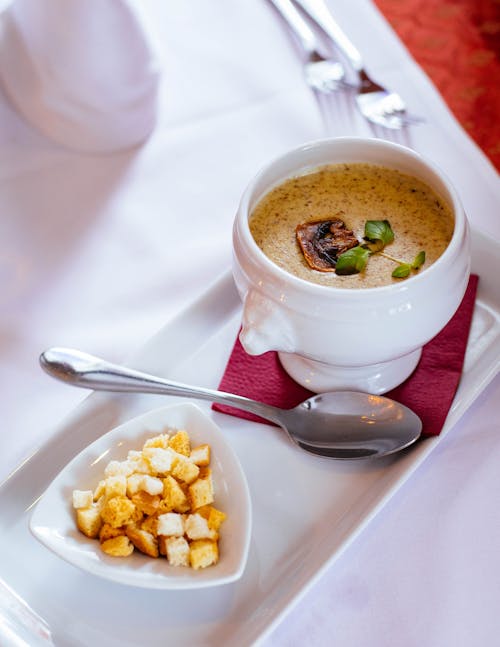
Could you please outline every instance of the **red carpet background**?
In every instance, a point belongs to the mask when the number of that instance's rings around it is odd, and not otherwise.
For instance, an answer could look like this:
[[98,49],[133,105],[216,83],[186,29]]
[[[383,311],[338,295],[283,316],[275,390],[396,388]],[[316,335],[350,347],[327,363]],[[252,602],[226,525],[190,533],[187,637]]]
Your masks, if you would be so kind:
[[426,72],[459,122],[496,167],[500,171],[500,0],[387,0],[375,0],[376,4],[417,62]]

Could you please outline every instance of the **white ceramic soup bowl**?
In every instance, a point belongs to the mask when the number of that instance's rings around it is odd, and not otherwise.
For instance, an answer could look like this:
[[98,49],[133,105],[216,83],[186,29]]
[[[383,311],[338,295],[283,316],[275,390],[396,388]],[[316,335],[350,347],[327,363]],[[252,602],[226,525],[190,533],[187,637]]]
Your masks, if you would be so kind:
[[[247,353],[255,355],[277,350],[284,369],[300,384],[316,392],[340,389],[359,390],[380,395],[403,382],[414,370],[419,360],[423,346],[443,328],[457,310],[467,286],[470,270],[469,229],[463,208],[454,188],[440,170],[417,153],[405,147],[381,140],[361,138],[335,138],[308,143],[275,159],[257,174],[243,194],[233,227],[233,275],[244,306],[240,339]],[[453,236],[447,248],[435,263],[399,283],[375,288],[334,288],[305,281],[280,268],[267,257],[257,245],[249,229],[249,217],[258,201],[274,187],[288,178],[310,172],[323,164],[363,162],[386,166],[416,177],[428,184],[451,208],[455,220]]]

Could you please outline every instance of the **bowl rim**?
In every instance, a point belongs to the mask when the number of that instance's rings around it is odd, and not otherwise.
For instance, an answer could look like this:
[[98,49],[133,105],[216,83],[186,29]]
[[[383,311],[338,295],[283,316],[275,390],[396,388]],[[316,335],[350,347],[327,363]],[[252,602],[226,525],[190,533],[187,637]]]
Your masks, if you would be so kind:
[[[278,155],[262,167],[251,180],[242,194],[233,227],[233,253],[242,269],[241,251],[237,248],[240,240],[245,252],[271,276],[281,283],[285,282],[300,292],[305,292],[312,296],[342,295],[343,298],[354,299],[362,296],[406,293],[411,287],[427,281],[456,255],[464,237],[469,229],[464,209],[456,189],[442,169],[424,156],[410,148],[390,141],[367,137],[345,137],[339,137],[318,139],[307,142]],[[327,149],[342,145],[365,146],[369,149],[392,150],[400,156],[411,160],[428,169],[445,188],[449,196],[444,196],[452,210],[454,217],[454,227],[451,239],[447,247],[435,262],[419,274],[412,276],[407,280],[375,287],[361,288],[349,288],[323,285],[311,282],[297,276],[275,264],[259,247],[253,237],[249,227],[250,205],[257,187],[267,174],[291,157],[303,155],[311,151]],[[305,170],[323,167],[329,162],[320,162],[316,165],[297,165],[295,172],[285,174],[281,180],[260,193],[260,199],[270,191],[272,187],[287,179],[298,175]],[[396,163],[393,168],[389,164],[380,162],[380,166],[398,170]],[[358,162],[363,163],[362,154]],[[375,165],[377,162],[367,162]],[[410,171],[405,172],[411,176]],[[339,161],[331,163],[343,163]]]

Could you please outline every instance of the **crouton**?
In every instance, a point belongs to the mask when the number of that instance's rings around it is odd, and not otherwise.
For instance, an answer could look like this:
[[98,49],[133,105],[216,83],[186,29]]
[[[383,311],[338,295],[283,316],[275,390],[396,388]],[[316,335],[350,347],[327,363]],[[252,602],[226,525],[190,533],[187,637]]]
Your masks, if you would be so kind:
[[199,466],[200,468],[199,474],[199,478],[205,479],[211,476],[211,468],[208,466]]
[[161,539],[163,554],[166,555],[169,564],[173,566],[189,566],[189,559],[190,551],[188,543],[184,537],[162,537]]
[[106,498],[104,494],[98,498],[97,501],[94,502],[94,506],[100,511],[101,511],[106,502]]
[[158,557],[159,555],[157,540],[151,533],[132,525],[126,527],[126,535],[137,549],[143,553],[153,557]]
[[132,522],[136,507],[132,501],[125,496],[116,496],[107,500],[102,509],[100,514],[103,521],[116,528]]
[[127,482],[126,493],[129,498],[130,498],[139,491],[142,481],[145,475],[141,473],[134,473],[127,478]]
[[158,517],[154,516],[147,516],[140,524],[140,528],[150,533],[156,537],[158,534]]
[[215,531],[209,528],[207,519],[196,513],[187,516],[185,523],[185,532],[188,538],[192,540],[203,539],[217,539],[217,535]]
[[99,532],[99,539],[101,543],[107,540],[121,535],[125,535],[125,527],[113,528],[109,523],[103,523]]
[[109,499],[116,496],[125,496],[127,487],[127,478],[123,475],[118,475],[114,476],[110,476],[105,479],[105,486],[104,484],[105,491],[104,493],[106,498]]
[[221,525],[226,518],[226,514],[223,512],[210,505],[200,507],[195,511],[206,519],[207,519],[209,528],[218,531]]
[[190,440],[188,435],[186,431],[181,430],[171,437],[169,441],[169,445],[172,449],[178,453],[186,456],[190,456]]
[[133,473],[134,469],[132,462],[127,460],[125,461],[119,461],[113,460],[107,465],[104,471],[105,477],[114,476],[128,476]]
[[227,516],[225,513],[211,506],[210,513],[208,519],[208,527],[214,530],[217,531],[221,528],[220,527],[225,520]]
[[195,480],[199,474],[199,467],[183,456],[180,453],[174,460],[171,473],[176,479],[189,484]]
[[139,483],[139,489],[144,491],[153,496],[163,494],[163,482],[160,478],[147,475],[143,475],[141,480]]
[[95,538],[98,536],[102,523],[101,515],[99,510],[95,505],[88,508],[80,509],[76,509],[76,520],[78,529],[85,535],[90,538]]
[[144,458],[150,467],[150,474],[155,475],[166,475],[170,472],[172,465],[173,453],[168,449],[159,448],[155,447],[145,448],[142,453]]
[[166,432],[165,434],[161,434],[154,437],[147,439],[143,446],[143,449],[148,448],[160,448],[167,449],[169,446],[169,436]]
[[173,510],[177,512],[187,512],[189,509],[189,503],[186,495],[178,483],[173,477],[169,475],[163,481],[164,485],[163,498],[162,502],[163,504],[163,508],[165,512]]
[[131,500],[136,507],[142,512],[147,515],[154,515],[158,511],[160,500],[160,496],[156,495],[155,496],[151,495],[144,490],[140,490],[130,498]]
[[104,480],[100,480],[94,491],[93,495],[94,497],[94,501],[96,501],[100,498],[105,494],[105,480],[103,479]]
[[159,555],[162,556],[166,556],[167,554],[166,540],[170,538],[164,535],[159,535],[157,536]]
[[209,566],[217,563],[219,556],[217,542],[206,539],[201,539],[190,542],[189,547],[190,551],[189,558],[190,564],[193,569],[205,568]]
[[196,509],[196,513],[208,520],[210,513],[211,505],[205,505]]
[[128,457],[127,459],[131,465],[133,469],[133,474],[137,473],[140,474],[150,474],[150,468],[148,463],[143,456],[142,451],[130,450],[128,453]]
[[193,463],[199,466],[208,466],[210,462],[210,447],[208,444],[204,444],[192,449],[189,458]]
[[184,521],[181,514],[169,512],[158,516],[158,525],[157,529],[158,535],[171,536],[184,536]]
[[204,478],[199,478],[191,484],[189,486],[188,493],[191,509],[194,510],[203,506],[213,503],[214,499],[213,487],[211,474],[208,474],[208,476]]
[[73,508],[76,509],[82,509],[91,507],[94,500],[93,492],[90,490],[74,490],[72,494]]
[[134,546],[133,544],[126,535],[120,535],[115,537],[108,539],[101,544],[101,549],[107,554],[114,557],[128,557],[134,550]]

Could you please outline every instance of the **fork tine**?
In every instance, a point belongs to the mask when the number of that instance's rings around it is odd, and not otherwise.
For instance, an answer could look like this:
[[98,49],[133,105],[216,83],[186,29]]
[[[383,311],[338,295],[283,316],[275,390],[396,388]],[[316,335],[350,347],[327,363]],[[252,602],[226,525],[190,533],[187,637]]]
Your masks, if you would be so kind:
[[416,125],[425,123],[427,121],[422,117],[405,113],[405,114],[406,115],[402,116],[402,121],[407,125],[412,125],[412,124]]
[[425,119],[418,116],[409,114],[405,112],[393,112],[387,111],[378,115],[378,118],[374,117],[372,121],[386,128],[396,130],[404,128],[407,126],[425,123]]
[[344,91],[357,89],[357,85],[356,85],[344,80],[330,80],[328,81],[324,81],[321,88],[317,86],[316,89],[321,92],[325,94],[331,94],[340,90]]
[[341,80],[339,84],[342,88],[342,89],[349,90],[357,90],[359,86],[355,83],[352,83],[343,79],[344,80]]
[[402,114],[393,114],[387,113],[385,116],[388,118],[393,119],[395,123],[400,123],[401,127],[412,125],[416,125],[424,123],[426,121],[420,117],[407,114],[408,113]]

